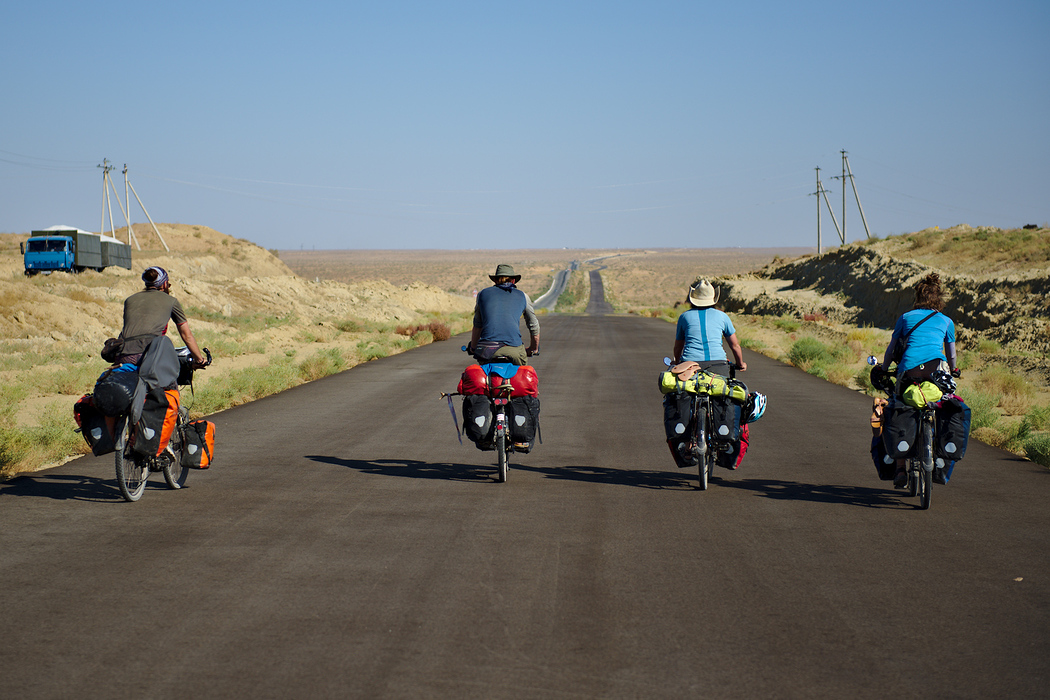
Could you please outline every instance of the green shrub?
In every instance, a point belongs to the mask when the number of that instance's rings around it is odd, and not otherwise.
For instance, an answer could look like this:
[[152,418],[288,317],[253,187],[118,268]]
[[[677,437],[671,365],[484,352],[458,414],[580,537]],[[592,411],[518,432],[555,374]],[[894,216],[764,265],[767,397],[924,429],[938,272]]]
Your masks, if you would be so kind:
[[967,390],[963,398],[971,410],[971,430],[982,428],[994,428],[1001,418],[996,408],[998,400],[995,396],[976,390]]
[[339,372],[347,367],[347,360],[337,348],[322,350],[299,364],[299,375],[305,381],[313,381]]
[[795,332],[801,327],[801,322],[789,316],[783,316],[772,320],[774,325],[777,329],[790,333]]
[[1050,429],[1050,406],[1033,406],[1027,412],[1024,419],[1033,431],[1041,431]]
[[1023,449],[1026,455],[1032,461],[1050,468],[1050,434],[1043,433],[1030,437],[1024,441]]

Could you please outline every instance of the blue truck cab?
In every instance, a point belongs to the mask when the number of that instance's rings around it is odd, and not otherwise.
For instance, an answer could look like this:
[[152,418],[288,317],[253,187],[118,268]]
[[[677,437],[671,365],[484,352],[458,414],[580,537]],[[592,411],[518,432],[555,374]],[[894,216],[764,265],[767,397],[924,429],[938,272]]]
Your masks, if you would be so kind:
[[130,269],[131,265],[130,246],[109,237],[65,226],[55,226],[44,230],[32,231],[30,238],[21,244],[26,276],[31,276],[40,273],[48,274],[55,271],[80,272],[87,269],[102,271],[106,266],[117,265]]

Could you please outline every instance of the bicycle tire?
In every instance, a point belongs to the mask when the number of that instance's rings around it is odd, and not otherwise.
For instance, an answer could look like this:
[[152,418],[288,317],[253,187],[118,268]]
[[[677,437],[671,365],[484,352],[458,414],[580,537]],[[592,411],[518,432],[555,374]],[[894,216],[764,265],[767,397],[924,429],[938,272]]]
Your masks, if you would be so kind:
[[711,466],[713,459],[711,446],[707,444],[708,434],[707,427],[707,407],[704,401],[697,401],[696,408],[694,412],[694,420],[693,443],[697,445],[705,445],[705,451],[699,455],[698,463],[699,475],[699,490],[706,491],[708,487],[710,475],[712,471]]
[[169,459],[162,470],[163,477],[169,489],[180,489],[185,485],[190,469],[182,464],[182,455],[185,444],[185,436],[184,432],[185,426],[188,421],[188,412],[181,406],[179,412],[179,418],[175,434],[172,438],[173,455],[168,455]]
[[919,508],[924,510],[929,509],[931,497],[933,464],[933,427],[929,421],[924,420],[922,427],[922,436],[923,454],[918,476],[919,480],[918,488],[919,502]]
[[117,436],[115,454],[115,470],[118,487],[123,498],[129,502],[134,502],[139,500],[143,494],[148,476],[148,472],[143,459],[131,452],[129,445],[130,429],[128,416],[122,416],[118,421]]
[[180,489],[185,485],[190,469],[181,464],[181,450],[176,451],[175,458],[167,462],[162,470],[163,477],[169,489]]
[[498,432],[495,439],[498,472],[497,479],[499,483],[506,483],[508,476],[508,456],[506,446],[506,435]]

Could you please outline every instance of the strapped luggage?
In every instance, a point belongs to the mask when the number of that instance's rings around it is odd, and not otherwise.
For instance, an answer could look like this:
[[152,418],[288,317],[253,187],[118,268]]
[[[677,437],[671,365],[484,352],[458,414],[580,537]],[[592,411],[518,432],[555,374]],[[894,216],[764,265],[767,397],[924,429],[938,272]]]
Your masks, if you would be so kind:
[[107,370],[98,379],[93,391],[94,405],[103,415],[113,417],[123,414],[131,405],[139,379],[138,372],[122,372]]
[[888,406],[884,415],[882,434],[883,443],[887,453],[892,459],[901,459],[907,457],[911,452],[916,443],[919,432],[920,411],[906,404],[898,399],[894,399]]
[[923,408],[929,404],[937,403],[942,399],[943,393],[937,385],[929,381],[923,381],[910,384],[902,390],[902,398],[905,403],[915,408]]
[[464,395],[463,400],[463,430],[467,437],[476,444],[483,445],[491,443],[494,426],[491,402],[487,396],[477,395]]
[[936,435],[934,447],[935,455],[942,458],[947,462],[953,462],[963,458],[965,454],[970,430],[971,416],[970,408],[957,396],[953,395],[944,398],[936,412]]
[[488,376],[479,364],[472,364],[465,368],[463,372],[459,383],[457,387],[457,393],[464,395],[487,395],[489,391],[489,380]]
[[165,390],[160,387],[147,391],[140,418],[137,423],[134,443],[132,447],[135,452],[148,456],[159,456],[167,446],[176,426],[179,408],[179,391],[174,389]]
[[508,405],[507,416],[510,439],[515,446],[514,451],[528,453],[532,449],[537,435],[540,405],[538,397],[534,396],[512,396]]
[[534,368],[527,365],[518,366],[517,372],[509,379],[512,387],[511,397],[519,397],[523,396],[534,397],[538,397],[538,378]]
[[873,398],[872,413],[870,420],[873,436],[881,436],[883,423],[884,424],[886,408],[888,404],[888,400],[880,397]]
[[96,408],[92,394],[86,394],[74,404],[74,417],[79,430],[96,457],[115,451],[115,441],[106,423],[104,414]]
[[215,425],[212,421],[198,420],[187,424],[183,433],[183,444],[181,462],[182,466],[201,469],[209,469],[214,457]]

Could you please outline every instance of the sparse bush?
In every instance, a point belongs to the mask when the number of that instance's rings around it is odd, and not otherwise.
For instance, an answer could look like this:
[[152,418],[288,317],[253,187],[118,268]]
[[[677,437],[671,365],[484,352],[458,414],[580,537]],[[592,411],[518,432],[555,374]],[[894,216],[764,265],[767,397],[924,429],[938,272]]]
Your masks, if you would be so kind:
[[963,397],[965,401],[971,410],[971,430],[975,431],[981,428],[993,428],[1001,419],[996,409],[997,401],[996,397],[977,390],[967,390]]
[[994,340],[985,338],[980,338],[977,342],[975,349],[976,352],[983,354],[994,354],[1001,351],[1001,345]]
[[302,379],[307,382],[322,378],[339,372],[347,368],[347,361],[341,352],[335,348],[320,351],[299,364],[299,373]]
[[1015,374],[1005,367],[989,367],[981,372],[975,382],[975,386],[987,393],[998,397],[997,405],[1009,415],[1022,415],[1029,409],[1035,394],[1035,390],[1025,378]]
[[1033,431],[1041,431],[1050,429],[1050,406],[1033,406],[1027,412],[1024,419],[1029,425]]
[[801,322],[789,316],[783,316],[778,318],[773,319],[774,326],[780,330],[790,333],[796,332],[801,326]]
[[1026,456],[1032,461],[1050,468],[1050,434],[1043,433],[1030,437],[1024,441],[1023,448]]

